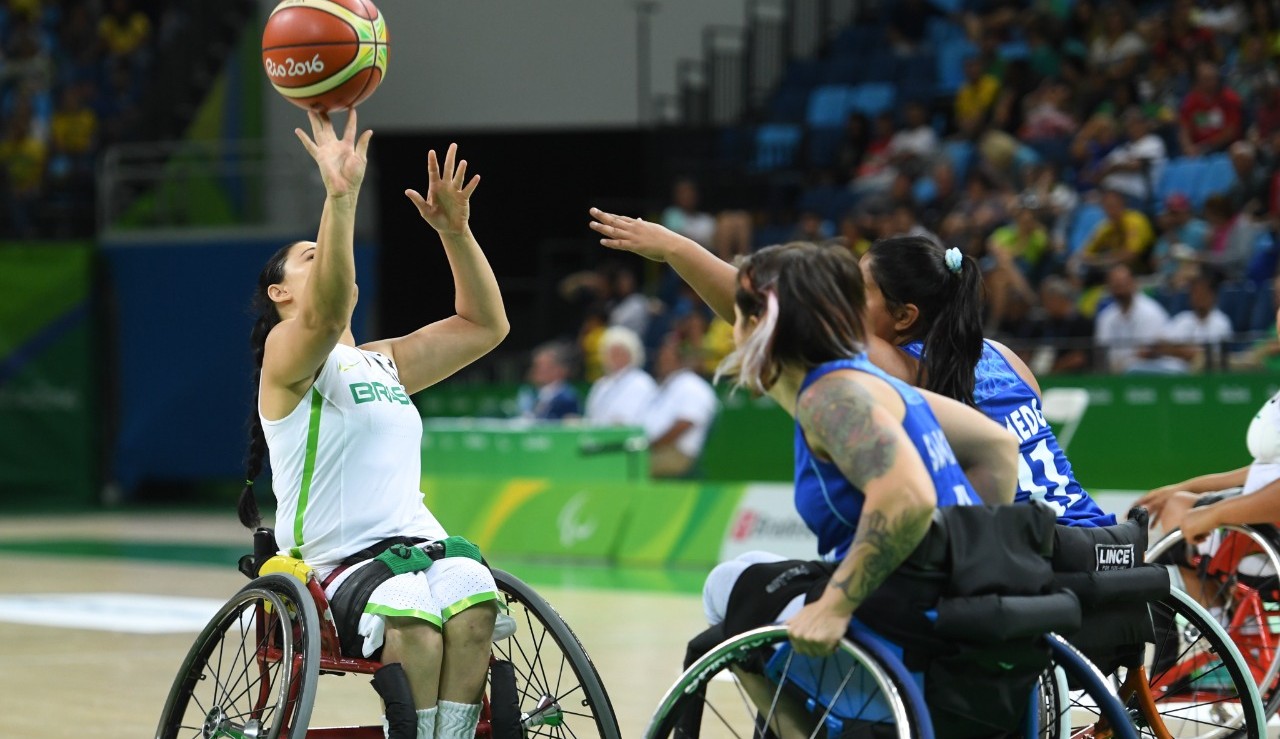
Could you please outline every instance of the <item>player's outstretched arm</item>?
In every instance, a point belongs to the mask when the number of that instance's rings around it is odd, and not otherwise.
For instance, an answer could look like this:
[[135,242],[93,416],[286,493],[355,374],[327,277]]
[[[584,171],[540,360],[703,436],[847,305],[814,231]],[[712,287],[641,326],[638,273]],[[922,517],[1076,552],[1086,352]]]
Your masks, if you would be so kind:
[[480,181],[479,174],[466,181],[467,161],[457,161],[457,145],[450,144],[442,168],[433,149],[428,155],[428,191],[425,197],[411,188],[405,193],[424,219],[439,235],[454,278],[456,315],[427,325],[406,336],[371,343],[364,348],[390,355],[399,368],[400,379],[407,392],[412,394],[446,378],[490,351],[507,336],[509,325],[498,284],[491,267],[469,227],[469,201]]
[[631,252],[651,260],[668,263],[703,299],[720,317],[732,324],[735,320],[734,299],[737,288],[737,269],[705,249],[699,244],[656,223],[614,214],[592,207],[590,227],[601,235],[600,243],[609,248]]

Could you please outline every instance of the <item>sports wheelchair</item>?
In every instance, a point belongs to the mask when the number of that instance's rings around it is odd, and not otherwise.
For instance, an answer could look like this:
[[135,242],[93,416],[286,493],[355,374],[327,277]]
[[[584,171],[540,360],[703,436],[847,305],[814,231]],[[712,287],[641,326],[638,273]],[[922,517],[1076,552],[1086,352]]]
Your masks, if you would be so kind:
[[[1247,670],[1261,693],[1266,715],[1270,717],[1280,710],[1280,546],[1280,532],[1274,524],[1228,525],[1216,530],[1203,547],[1188,546],[1180,530],[1171,532],[1152,545],[1146,556],[1149,561],[1160,561],[1183,567],[1185,588],[1198,602],[1209,606],[1245,659]],[[1195,505],[1206,505],[1240,494],[1240,488],[1203,496]]]
[[[344,656],[329,603],[315,573],[302,561],[281,556],[268,558],[245,555],[240,568],[253,579],[218,611],[192,645],[170,690],[156,733],[156,739],[196,738],[201,739],[382,739],[384,726],[310,727],[320,675],[373,674],[383,665],[373,660]],[[576,636],[545,600],[518,578],[497,568],[491,570],[499,592],[499,605],[515,622],[514,634],[495,635],[477,735],[478,739],[522,739],[530,736],[621,739],[616,717],[599,675]]]
[[[1186,595],[1171,589],[1163,566],[1140,564],[1146,541],[1146,511],[1134,511],[1127,523],[1097,530],[1055,527],[1053,512],[1035,503],[1030,506],[960,507],[939,510],[924,543],[860,608],[833,656],[806,658],[790,650],[784,626],[725,622],[692,640],[685,671],[662,699],[645,733],[651,739],[735,736],[928,739],[1014,736],[1068,738],[1101,737],[1266,736],[1261,703],[1241,657],[1212,618]],[[825,577],[796,590],[812,601],[825,585]],[[1205,650],[1192,650],[1186,642],[1207,643]],[[1189,698],[1201,698],[1202,705],[1186,705]]]

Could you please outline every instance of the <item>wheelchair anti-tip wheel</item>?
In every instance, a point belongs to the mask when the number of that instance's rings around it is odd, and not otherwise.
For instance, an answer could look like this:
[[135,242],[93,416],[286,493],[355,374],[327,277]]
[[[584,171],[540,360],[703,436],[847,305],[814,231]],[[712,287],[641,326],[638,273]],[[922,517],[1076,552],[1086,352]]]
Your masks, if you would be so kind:
[[251,581],[219,610],[193,644],[170,691],[157,730],[156,739],[304,739],[315,694],[319,654],[319,621],[311,596],[294,577],[274,573]]

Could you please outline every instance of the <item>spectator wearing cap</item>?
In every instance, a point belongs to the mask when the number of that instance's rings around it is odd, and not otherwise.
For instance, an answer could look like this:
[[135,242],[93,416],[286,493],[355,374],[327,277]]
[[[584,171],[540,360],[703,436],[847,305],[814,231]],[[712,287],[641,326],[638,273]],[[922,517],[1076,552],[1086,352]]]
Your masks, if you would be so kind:
[[1131,270],[1145,272],[1147,255],[1156,238],[1150,223],[1144,214],[1127,206],[1124,196],[1119,191],[1109,190],[1103,193],[1101,203],[1105,217],[1075,258],[1079,265],[1092,270],[1108,269],[1117,264],[1127,265]]
[[1207,248],[1210,229],[1208,223],[1194,214],[1190,200],[1184,193],[1175,192],[1167,196],[1158,219],[1160,235],[1153,249],[1153,267],[1161,286],[1167,291],[1178,292],[1185,288],[1198,270],[1198,260]]
[[1184,98],[1180,111],[1179,143],[1183,154],[1189,156],[1198,156],[1223,150],[1242,135],[1243,110],[1241,100],[1237,93],[1222,84],[1219,69],[1213,62],[1203,61],[1196,64],[1195,85]]
[[1122,119],[1126,140],[1104,158],[1098,172],[1102,188],[1119,192],[1124,195],[1129,205],[1137,208],[1146,209],[1152,201],[1154,184],[1160,177],[1168,158],[1164,141],[1152,131],[1148,121],[1138,108],[1129,108],[1122,115]]

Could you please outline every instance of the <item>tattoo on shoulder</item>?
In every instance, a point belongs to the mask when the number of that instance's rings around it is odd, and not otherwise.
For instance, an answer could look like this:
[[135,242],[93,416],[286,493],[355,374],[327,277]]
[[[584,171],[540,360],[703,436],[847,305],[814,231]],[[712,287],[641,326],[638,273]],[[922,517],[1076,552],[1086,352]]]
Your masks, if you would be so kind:
[[859,487],[883,475],[893,466],[897,450],[897,439],[890,429],[885,428],[873,416],[875,403],[869,392],[856,382],[833,378],[829,381],[820,381],[801,396],[797,410],[797,416],[805,432],[810,438],[818,440],[827,453],[851,482]]
[[828,586],[838,589],[846,599],[855,604],[860,604],[896,570],[916,548],[928,529],[932,515],[932,508],[903,510],[892,520],[881,511],[873,511],[863,515],[846,561],[853,563],[853,571],[845,578],[832,577]]

